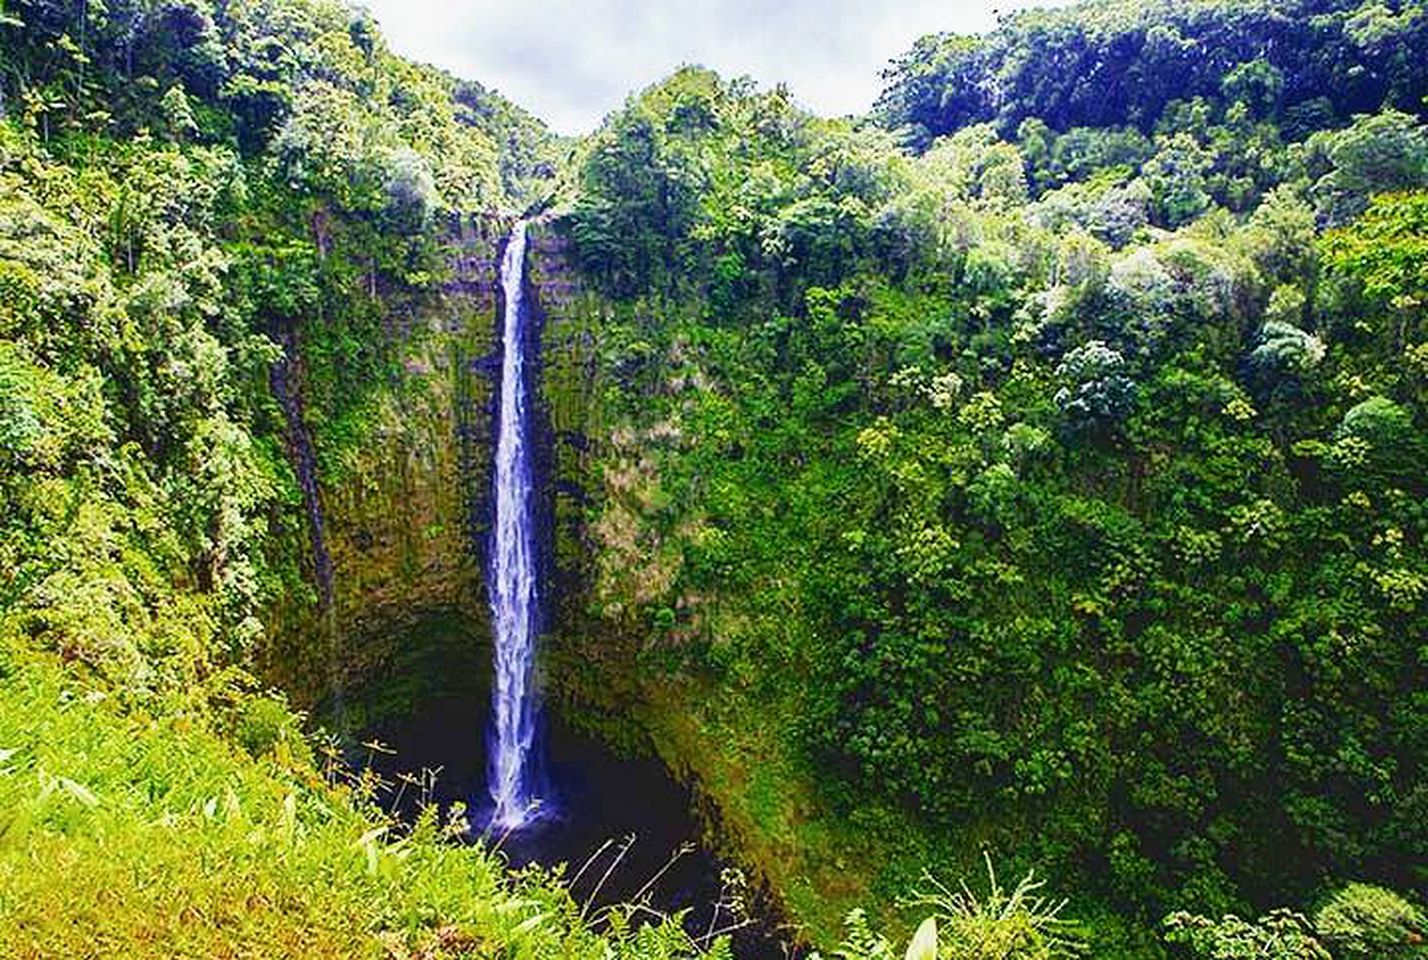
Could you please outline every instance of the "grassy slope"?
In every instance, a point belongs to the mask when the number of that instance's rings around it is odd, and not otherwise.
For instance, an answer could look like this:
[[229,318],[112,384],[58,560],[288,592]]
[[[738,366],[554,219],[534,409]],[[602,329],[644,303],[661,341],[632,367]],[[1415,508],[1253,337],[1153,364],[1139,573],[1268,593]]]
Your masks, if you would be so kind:
[[84,690],[52,663],[10,665],[0,689],[0,956],[8,957],[426,957],[499,954],[512,957],[657,955],[657,946],[606,942],[579,923],[579,908],[556,887],[534,876],[506,880],[500,860],[487,851],[443,842],[439,826],[430,822],[399,838],[369,810],[353,788],[332,788],[284,744],[258,760],[190,719],[121,709],[98,689]]

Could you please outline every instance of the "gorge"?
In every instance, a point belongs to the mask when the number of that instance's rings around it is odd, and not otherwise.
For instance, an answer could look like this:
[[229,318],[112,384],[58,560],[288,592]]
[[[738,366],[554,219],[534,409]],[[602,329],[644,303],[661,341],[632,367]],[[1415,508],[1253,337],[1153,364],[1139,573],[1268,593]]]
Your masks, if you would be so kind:
[[689,65],[637,92],[585,137],[563,137],[491,89],[399,55],[366,11],[332,0],[12,0],[0,12],[0,956],[718,959],[806,951],[849,960],[1370,960],[1419,960],[1428,937],[1428,481],[1428,10],[1420,0],[1097,0],[1004,15],[986,35],[912,38],[865,116],[819,118],[787,90]]

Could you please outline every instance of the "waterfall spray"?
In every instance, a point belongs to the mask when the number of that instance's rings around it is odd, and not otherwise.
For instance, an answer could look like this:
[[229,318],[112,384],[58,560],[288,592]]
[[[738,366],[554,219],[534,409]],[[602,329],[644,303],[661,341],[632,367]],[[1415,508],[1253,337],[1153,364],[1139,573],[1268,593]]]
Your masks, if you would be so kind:
[[517,222],[509,239],[500,271],[505,307],[502,326],[503,358],[494,482],[495,528],[490,561],[488,592],[491,606],[495,660],[493,703],[494,719],[489,746],[488,789],[493,806],[492,825],[501,830],[516,830],[530,822],[537,804],[533,771],[537,718],[534,666],[538,602],[530,431],[529,386],[525,368],[524,293],[526,222]]

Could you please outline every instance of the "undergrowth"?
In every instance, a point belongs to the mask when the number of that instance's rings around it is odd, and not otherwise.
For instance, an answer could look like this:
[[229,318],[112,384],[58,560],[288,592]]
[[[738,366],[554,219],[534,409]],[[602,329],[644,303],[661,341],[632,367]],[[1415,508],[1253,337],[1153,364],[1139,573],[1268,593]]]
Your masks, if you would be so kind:
[[367,801],[368,782],[335,787],[282,739],[256,758],[193,717],[121,709],[99,688],[86,690],[52,662],[8,666],[0,696],[0,957],[111,957],[685,957],[700,952],[676,922],[636,925],[628,908],[610,913],[598,933],[582,921],[581,907],[545,873],[528,871],[508,877],[499,853],[449,841],[465,825],[425,816],[409,831],[386,819]]

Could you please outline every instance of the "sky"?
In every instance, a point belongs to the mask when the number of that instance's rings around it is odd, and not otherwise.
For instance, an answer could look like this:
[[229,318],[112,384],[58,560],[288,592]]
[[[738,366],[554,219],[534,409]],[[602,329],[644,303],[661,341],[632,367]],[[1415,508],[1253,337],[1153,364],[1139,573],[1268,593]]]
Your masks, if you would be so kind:
[[798,101],[818,113],[833,116],[866,111],[878,94],[880,70],[923,34],[936,31],[981,32],[995,25],[995,12],[1050,5],[1048,0],[527,0],[365,0],[395,52],[493,87],[564,134],[589,133],[631,93],[662,78],[684,63],[699,63],[730,77],[749,75],[764,86],[786,82]]

